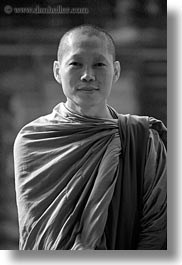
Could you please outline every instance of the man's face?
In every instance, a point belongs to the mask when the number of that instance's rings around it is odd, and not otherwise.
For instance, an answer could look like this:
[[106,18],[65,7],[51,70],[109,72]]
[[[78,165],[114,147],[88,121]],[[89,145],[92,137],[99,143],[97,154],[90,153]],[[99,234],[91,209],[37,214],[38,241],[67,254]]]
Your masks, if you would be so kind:
[[59,79],[62,86],[63,91],[68,101],[71,101],[71,104],[75,104],[84,107],[97,105],[104,106],[106,103],[109,96],[114,79],[115,73],[115,62],[113,62],[113,56],[109,53],[106,40],[93,35],[89,36],[80,32],[75,32],[70,35],[68,41],[68,47],[62,56],[62,60],[59,63]]

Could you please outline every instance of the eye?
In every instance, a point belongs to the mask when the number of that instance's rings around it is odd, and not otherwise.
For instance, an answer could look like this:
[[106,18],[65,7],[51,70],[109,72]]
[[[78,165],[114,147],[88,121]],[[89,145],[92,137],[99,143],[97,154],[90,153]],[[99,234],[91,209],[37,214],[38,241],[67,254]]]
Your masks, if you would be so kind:
[[79,67],[77,66],[81,66],[81,63],[74,61],[69,64],[69,65]]
[[95,64],[93,65],[97,67],[101,67],[105,66],[105,64],[101,62],[99,62]]

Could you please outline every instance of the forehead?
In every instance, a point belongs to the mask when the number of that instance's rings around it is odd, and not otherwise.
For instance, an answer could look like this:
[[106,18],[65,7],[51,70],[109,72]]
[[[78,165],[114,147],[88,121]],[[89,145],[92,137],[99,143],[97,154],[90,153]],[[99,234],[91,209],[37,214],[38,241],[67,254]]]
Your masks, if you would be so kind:
[[77,32],[73,32],[67,36],[68,37],[64,40],[66,48],[63,56],[67,56],[72,54],[76,55],[77,54],[87,54],[87,55],[91,53],[96,56],[101,55],[106,57],[111,56],[111,53],[109,52],[108,45],[108,41],[106,37],[104,35],[100,34],[99,35],[91,34],[83,33],[85,32],[75,31]]
[[106,48],[108,43],[106,37],[104,36],[100,33],[99,35],[86,33],[81,31],[75,31],[77,32],[72,32],[68,37],[68,44],[75,47],[79,45],[80,46],[84,47],[99,48]]

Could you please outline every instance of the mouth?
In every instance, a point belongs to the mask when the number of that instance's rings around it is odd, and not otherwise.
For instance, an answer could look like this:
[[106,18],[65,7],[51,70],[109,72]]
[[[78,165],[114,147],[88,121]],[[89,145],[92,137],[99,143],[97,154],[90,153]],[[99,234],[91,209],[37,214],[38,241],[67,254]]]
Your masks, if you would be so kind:
[[85,86],[83,87],[79,87],[78,90],[81,91],[85,91],[89,92],[99,90],[98,87],[89,86]]

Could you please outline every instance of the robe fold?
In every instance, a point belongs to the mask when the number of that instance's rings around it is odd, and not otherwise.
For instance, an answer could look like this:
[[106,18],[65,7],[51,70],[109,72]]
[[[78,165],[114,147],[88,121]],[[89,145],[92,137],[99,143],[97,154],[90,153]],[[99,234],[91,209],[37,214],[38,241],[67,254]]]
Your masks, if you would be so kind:
[[164,124],[153,118],[119,114],[112,108],[108,107],[114,119],[103,119],[86,117],[73,113],[65,107],[64,103],[60,103],[53,110],[51,114],[41,117],[23,127],[16,138],[14,146],[15,181],[19,223],[20,243],[20,250],[76,250],[143,249],[166,249],[166,244],[166,130]]

